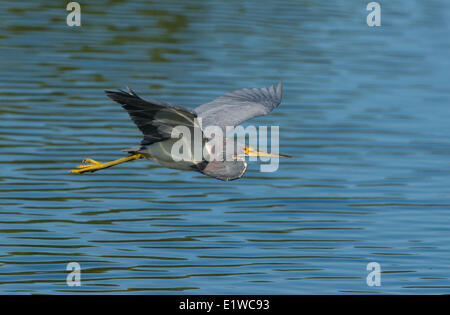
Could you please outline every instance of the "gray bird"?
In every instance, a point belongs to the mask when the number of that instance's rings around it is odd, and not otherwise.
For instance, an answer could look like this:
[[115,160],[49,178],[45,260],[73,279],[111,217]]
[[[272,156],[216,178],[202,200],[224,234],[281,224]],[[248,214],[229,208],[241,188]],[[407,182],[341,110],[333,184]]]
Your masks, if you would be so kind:
[[[129,153],[128,157],[105,163],[98,162],[92,159],[86,159],[82,161],[83,165],[78,166],[72,173],[78,173],[93,172],[136,159],[146,158],[164,167],[183,170],[193,170],[218,179],[226,181],[237,179],[243,176],[247,168],[244,156],[291,157],[286,155],[271,154],[266,152],[261,152],[234,140],[223,137],[223,145],[212,148],[209,142],[210,138],[203,133],[209,127],[217,126],[226,136],[226,127],[234,127],[251,118],[268,114],[281,103],[282,95],[282,83],[280,82],[277,87],[245,89],[238,90],[226,94],[198,107],[194,110],[181,106],[155,100],[144,100],[129,88],[127,92],[121,90],[117,91],[105,91],[107,96],[121,105],[126,110],[133,121],[143,134],[143,138],[139,146],[123,150]],[[204,155],[199,156],[194,153],[194,141],[188,141],[184,143],[187,149],[174,152],[173,147],[179,139],[173,137],[174,128],[184,127],[190,132],[191,136],[195,134],[200,135]],[[225,148],[230,145],[236,150],[230,153]],[[211,158],[213,155],[220,158]],[[191,138],[186,140],[196,140]]]

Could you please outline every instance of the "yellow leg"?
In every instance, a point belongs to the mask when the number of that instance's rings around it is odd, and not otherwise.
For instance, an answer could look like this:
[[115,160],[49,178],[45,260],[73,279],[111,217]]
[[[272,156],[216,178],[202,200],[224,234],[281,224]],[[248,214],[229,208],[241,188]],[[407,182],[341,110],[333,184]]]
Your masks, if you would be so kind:
[[145,157],[141,154],[137,153],[138,154],[131,155],[127,157],[112,161],[104,163],[98,162],[92,159],[86,159],[81,162],[84,163],[90,163],[92,164],[87,164],[79,165],[76,169],[69,171],[72,173],[76,173],[81,174],[87,172],[94,172],[98,170],[104,169],[120,164],[134,160],[139,159]]

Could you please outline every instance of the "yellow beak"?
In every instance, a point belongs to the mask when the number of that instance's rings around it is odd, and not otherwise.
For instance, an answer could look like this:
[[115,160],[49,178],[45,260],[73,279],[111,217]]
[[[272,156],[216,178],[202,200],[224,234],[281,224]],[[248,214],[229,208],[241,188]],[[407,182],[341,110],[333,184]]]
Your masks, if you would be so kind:
[[248,156],[270,157],[275,158],[292,158],[292,156],[279,154],[273,154],[265,152],[259,151],[250,147],[245,147],[244,152],[245,155]]

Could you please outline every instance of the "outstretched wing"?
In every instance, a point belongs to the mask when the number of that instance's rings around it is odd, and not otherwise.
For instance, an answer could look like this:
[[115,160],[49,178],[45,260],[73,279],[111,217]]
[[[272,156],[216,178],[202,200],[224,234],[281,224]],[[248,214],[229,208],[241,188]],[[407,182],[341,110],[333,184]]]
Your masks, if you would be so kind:
[[268,114],[281,103],[282,95],[282,83],[280,82],[276,88],[273,85],[268,88],[258,88],[237,90],[224,95],[196,108],[195,112],[201,120],[202,128],[203,129],[209,126],[218,126],[224,130],[228,126],[236,126],[251,118]]
[[141,98],[133,91],[130,89],[126,92],[121,90],[117,91],[105,91],[107,96],[120,104],[128,113],[133,121],[145,136],[140,145],[147,145],[171,138],[172,129],[178,126],[185,126],[191,129],[198,127],[195,123],[196,113],[189,109],[178,105],[175,105],[165,102],[153,100],[145,100]]

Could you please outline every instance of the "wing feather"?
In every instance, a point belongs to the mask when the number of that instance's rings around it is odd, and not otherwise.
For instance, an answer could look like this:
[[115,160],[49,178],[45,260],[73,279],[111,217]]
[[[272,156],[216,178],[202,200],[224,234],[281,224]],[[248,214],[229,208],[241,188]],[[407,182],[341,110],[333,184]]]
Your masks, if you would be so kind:
[[229,126],[236,126],[249,119],[259,116],[265,115],[269,113],[281,103],[282,95],[282,83],[280,82],[276,87],[272,86],[268,88],[258,88],[237,90],[226,94],[196,108],[195,112],[201,120],[203,129],[209,126],[218,126],[223,129]]
[[133,121],[144,135],[141,145],[147,145],[171,138],[172,129],[180,125],[195,128],[195,119],[197,115],[194,111],[184,107],[157,100],[145,100],[141,98],[132,90],[128,88],[128,92],[122,91],[105,91],[107,96],[121,105],[126,110]]

